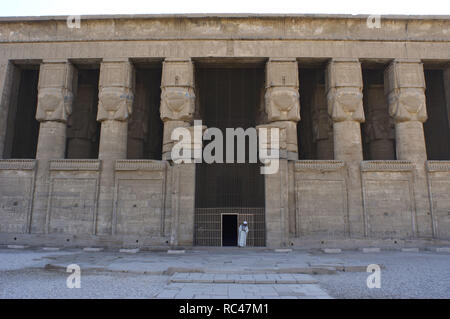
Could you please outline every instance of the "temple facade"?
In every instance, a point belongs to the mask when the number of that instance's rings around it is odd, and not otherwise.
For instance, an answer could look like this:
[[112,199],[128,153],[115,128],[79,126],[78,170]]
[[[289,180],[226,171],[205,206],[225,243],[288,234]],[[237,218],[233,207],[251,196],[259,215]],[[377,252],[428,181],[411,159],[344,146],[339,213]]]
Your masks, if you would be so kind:
[[[236,246],[238,226],[245,220],[249,223],[248,246],[301,247],[305,245],[325,245],[338,241],[380,241],[395,243],[411,240],[450,241],[450,16],[383,16],[376,27],[366,16],[312,15],[127,15],[121,16],[83,16],[75,23],[66,17],[0,18],[0,244],[130,247]],[[235,162],[208,163],[197,158],[211,142],[206,137],[209,127],[225,132],[227,128],[279,128],[279,168],[274,174],[261,174],[262,162]],[[194,151],[184,163],[174,162],[172,132],[179,127],[194,131],[195,121],[201,121],[200,131],[204,136],[191,140]],[[274,147],[249,140],[245,149]],[[236,155],[224,150],[224,157]]]

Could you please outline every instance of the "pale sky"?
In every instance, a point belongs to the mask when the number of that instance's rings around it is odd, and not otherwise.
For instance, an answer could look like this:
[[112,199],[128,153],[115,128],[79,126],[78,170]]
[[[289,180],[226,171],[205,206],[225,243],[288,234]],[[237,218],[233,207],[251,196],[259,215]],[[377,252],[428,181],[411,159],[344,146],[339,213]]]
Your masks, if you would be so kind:
[[174,13],[282,13],[286,14],[305,13],[352,14],[377,14],[450,15],[450,0],[412,0],[406,1],[384,0],[362,0],[358,1],[352,0],[336,0],[332,1],[310,0],[305,1],[299,0],[261,0],[257,1],[233,0],[150,0],[143,1],[137,0],[106,1],[102,0],[74,0],[70,1],[58,0],[0,0],[0,16],[84,15],[101,14],[143,14]]

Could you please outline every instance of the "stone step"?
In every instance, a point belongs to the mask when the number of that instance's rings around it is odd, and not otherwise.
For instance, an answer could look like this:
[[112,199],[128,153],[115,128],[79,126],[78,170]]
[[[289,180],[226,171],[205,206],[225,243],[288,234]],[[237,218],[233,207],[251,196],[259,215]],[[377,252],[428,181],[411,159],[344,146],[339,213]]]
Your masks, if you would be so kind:
[[170,278],[170,282],[175,283],[212,283],[247,284],[315,284],[319,282],[311,276],[306,274],[234,274],[212,273],[176,273]]

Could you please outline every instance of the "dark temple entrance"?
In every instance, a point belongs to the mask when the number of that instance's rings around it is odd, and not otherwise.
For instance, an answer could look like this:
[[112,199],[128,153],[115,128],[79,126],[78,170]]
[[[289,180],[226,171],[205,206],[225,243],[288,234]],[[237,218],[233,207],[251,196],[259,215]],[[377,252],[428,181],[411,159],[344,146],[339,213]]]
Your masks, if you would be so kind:
[[[260,163],[249,163],[249,137],[246,137],[246,163],[226,163],[226,149],[223,150],[224,163],[199,163],[196,167],[195,229],[194,234],[194,244],[205,246],[237,245],[237,228],[245,219],[249,224],[249,231],[247,239],[247,246],[265,246],[265,216],[264,175],[260,174]],[[259,66],[251,68],[205,67],[200,66],[196,71],[197,89],[200,111],[200,117],[208,128],[215,127],[222,131],[225,145],[226,137],[226,128],[241,128],[245,129],[257,126],[261,112],[261,108],[264,79],[264,68]],[[237,147],[235,142],[235,160]]]
[[222,217],[222,246],[235,246],[237,245],[238,237],[238,225],[237,220],[238,215],[236,214],[223,214]]

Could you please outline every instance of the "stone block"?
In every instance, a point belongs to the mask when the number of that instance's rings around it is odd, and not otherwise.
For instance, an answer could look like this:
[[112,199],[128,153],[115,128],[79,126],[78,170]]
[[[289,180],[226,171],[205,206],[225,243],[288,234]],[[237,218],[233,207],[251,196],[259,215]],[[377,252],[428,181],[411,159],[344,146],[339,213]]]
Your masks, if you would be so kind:
[[103,248],[95,247],[87,247],[83,248],[83,251],[88,252],[99,252],[103,250]]
[[365,253],[375,253],[380,252],[380,248],[372,247],[368,247],[370,248],[362,248],[362,252]]
[[42,250],[47,251],[58,251],[61,249],[58,247],[43,247]]
[[325,253],[331,254],[340,253],[343,251],[341,249],[335,248],[325,248],[321,250]]
[[136,249],[120,249],[119,252],[121,253],[125,253],[134,254],[139,252],[141,250],[138,248],[134,248]]
[[185,250],[168,250],[167,253],[170,254],[185,254]]
[[12,249],[23,249],[27,248],[27,246],[21,245],[7,245],[7,248]]

